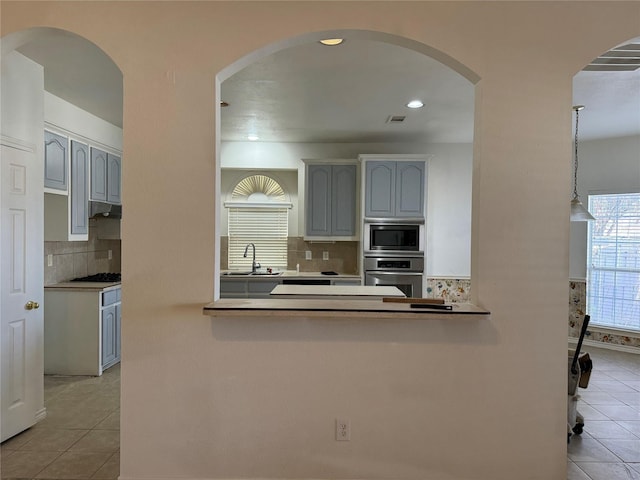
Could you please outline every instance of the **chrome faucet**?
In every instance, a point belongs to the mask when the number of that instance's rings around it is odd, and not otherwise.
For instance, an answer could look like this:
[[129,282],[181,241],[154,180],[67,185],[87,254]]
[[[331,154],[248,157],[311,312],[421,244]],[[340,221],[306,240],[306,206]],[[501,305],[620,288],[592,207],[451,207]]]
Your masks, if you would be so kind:
[[251,246],[253,250],[252,263],[252,273],[255,273],[260,266],[260,264],[256,263],[256,251],[254,243],[250,243],[246,245],[243,257],[247,257],[249,247]]

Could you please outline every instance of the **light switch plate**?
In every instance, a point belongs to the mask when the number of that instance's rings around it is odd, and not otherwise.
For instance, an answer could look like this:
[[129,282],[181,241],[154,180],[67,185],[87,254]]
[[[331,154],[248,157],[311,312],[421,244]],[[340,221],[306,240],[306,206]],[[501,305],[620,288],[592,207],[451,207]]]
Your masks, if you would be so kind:
[[312,260],[312,252],[310,250],[306,250],[305,253],[305,259],[308,260]]
[[323,251],[323,261],[325,261],[329,260],[329,252],[327,251]]
[[48,267],[52,267],[53,265],[53,256],[52,254],[48,254],[47,257],[47,265]]

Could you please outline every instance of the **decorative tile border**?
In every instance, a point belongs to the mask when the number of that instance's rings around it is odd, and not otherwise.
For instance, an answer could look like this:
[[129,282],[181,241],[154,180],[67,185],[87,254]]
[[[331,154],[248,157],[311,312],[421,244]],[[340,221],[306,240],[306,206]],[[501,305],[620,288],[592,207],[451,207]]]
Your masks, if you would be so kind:
[[428,278],[426,282],[426,298],[441,298],[447,302],[454,303],[464,303],[470,301],[471,281],[470,279],[460,279],[448,278],[444,279],[440,278]]
[[[586,311],[586,282],[582,281],[570,281],[569,308],[569,338],[579,338],[581,325]],[[607,343],[613,345],[619,345],[640,348],[640,337],[634,337],[602,331],[596,331],[589,329],[587,338],[591,341]]]

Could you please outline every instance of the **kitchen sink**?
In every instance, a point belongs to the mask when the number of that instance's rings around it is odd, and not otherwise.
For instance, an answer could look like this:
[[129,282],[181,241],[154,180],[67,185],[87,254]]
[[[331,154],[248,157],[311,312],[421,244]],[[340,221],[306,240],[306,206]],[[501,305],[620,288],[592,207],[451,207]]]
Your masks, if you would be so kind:
[[246,272],[228,271],[229,272],[224,272],[223,275],[228,276],[247,276],[252,274],[252,272],[250,271]]
[[278,276],[282,275],[283,272],[274,272],[270,273],[266,272],[256,272],[254,273],[250,273],[251,276]]

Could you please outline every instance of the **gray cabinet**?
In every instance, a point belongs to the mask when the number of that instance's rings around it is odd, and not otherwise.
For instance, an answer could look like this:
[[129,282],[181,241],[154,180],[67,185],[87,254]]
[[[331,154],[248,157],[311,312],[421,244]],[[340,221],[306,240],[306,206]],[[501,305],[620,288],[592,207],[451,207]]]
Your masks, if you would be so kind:
[[44,134],[44,187],[65,192],[68,190],[68,169],[67,165],[68,139],[60,135],[45,131]]
[[274,279],[256,279],[236,278],[232,279],[226,278],[221,278],[220,283],[220,298],[269,298],[272,290],[278,285],[282,283],[282,278]]
[[121,158],[112,154],[108,154],[107,161],[107,203],[120,204],[121,202]]
[[333,165],[323,164],[311,164],[307,166],[306,225],[306,236],[352,236],[356,234],[357,166],[348,164]]
[[91,200],[117,204],[121,204],[121,157],[101,150],[92,146],[91,151]]
[[[88,241],[88,193],[89,147],[85,144],[71,139],[70,148],[66,148],[65,152],[70,151],[70,160],[65,160],[65,163],[70,165],[67,185],[68,190],[59,194],[52,194],[53,190],[46,188],[44,198],[44,241]],[[45,139],[45,149],[56,150],[57,146],[51,145],[47,148]]]
[[70,233],[73,235],[88,235],[88,184],[87,180],[89,160],[89,146],[76,141],[71,141],[71,178],[70,203]]
[[416,217],[424,217],[425,161],[367,161],[365,169],[365,217],[375,218]]
[[101,365],[102,371],[106,369],[120,361],[120,348],[121,314],[120,289],[111,290],[102,294],[101,323]]

